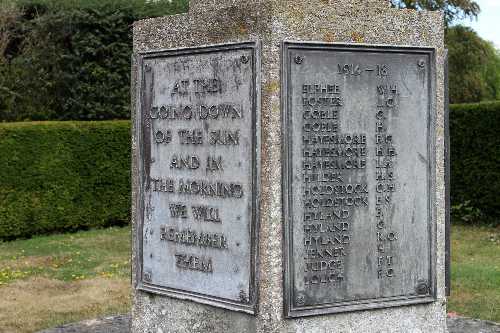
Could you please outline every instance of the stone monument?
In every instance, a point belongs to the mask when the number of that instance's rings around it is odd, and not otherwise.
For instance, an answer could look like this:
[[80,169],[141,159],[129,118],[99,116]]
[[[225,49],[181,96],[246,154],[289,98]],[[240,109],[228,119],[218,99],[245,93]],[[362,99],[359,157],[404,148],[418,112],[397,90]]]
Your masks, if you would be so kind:
[[134,51],[132,71],[133,143],[133,291],[132,332],[446,332],[445,262],[444,101],[445,56],[442,13],[393,9],[386,0],[293,1],[289,0],[191,0],[189,13],[140,21],[134,24]]

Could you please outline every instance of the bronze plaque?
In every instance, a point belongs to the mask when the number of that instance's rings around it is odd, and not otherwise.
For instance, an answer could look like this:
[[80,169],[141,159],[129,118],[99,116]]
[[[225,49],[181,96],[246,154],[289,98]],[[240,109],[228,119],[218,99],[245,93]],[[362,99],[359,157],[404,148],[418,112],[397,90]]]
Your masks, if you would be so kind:
[[140,54],[138,63],[140,68],[139,111],[136,127],[141,131],[138,144],[140,152],[141,192],[139,197],[138,260],[138,289],[249,313],[255,313],[256,297],[256,253],[257,247],[260,145],[259,86],[259,59],[258,44],[251,42],[195,48],[169,50]]
[[431,302],[435,300],[435,254],[434,169],[435,62],[433,49],[285,42],[283,46],[283,81],[282,90],[284,138],[283,181],[285,232],[285,308],[287,317],[296,317]]

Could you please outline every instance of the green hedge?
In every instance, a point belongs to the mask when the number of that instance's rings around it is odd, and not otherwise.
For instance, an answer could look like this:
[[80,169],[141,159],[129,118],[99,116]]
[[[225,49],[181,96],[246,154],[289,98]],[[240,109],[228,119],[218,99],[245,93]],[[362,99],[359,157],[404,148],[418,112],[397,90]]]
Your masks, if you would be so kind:
[[[130,218],[130,121],[104,121],[100,122],[52,122],[0,123],[0,240],[7,240],[34,235],[116,225],[126,225]],[[451,183],[452,205],[459,214],[468,214],[480,221],[498,224],[500,217],[500,102],[488,103],[452,105],[450,112],[451,154]]]
[[461,214],[469,214],[468,222],[481,221],[497,225],[500,221],[500,101],[474,104],[461,104],[451,105],[450,110],[451,162],[451,193],[452,207],[458,210],[462,210]]
[[7,240],[34,235],[116,225],[126,225],[130,218],[130,121],[105,121],[103,122],[68,122],[8,123],[0,124],[0,240]]

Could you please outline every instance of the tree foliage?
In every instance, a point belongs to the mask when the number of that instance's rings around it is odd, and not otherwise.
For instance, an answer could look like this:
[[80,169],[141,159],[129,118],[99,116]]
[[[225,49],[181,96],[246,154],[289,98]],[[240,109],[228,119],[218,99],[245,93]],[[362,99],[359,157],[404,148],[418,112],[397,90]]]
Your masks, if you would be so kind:
[[446,26],[446,43],[449,53],[450,97],[450,103],[470,103],[488,100],[500,99],[500,54],[490,42],[484,40],[470,28],[459,25],[451,25],[454,21],[466,18],[475,19],[480,12],[480,8],[476,1],[472,0],[391,0],[392,6],[400,8],[406,8],[418,10],[442,10],[445,16]]
[[498,52],[491,43],[482,39],[470,28],[458,25],[448,28],[446,34],[446,41],[449,52],[449,67],[450,103],[469,103],[487,100],[500,99],[500,56]]
[[[20,11],[16,4],[12,2],[5,2],[0,8],[0,55],[4,55],[8,47],[10,42],[14,36],[14,27],[20,15]],[[0,57],[0,61],[4,61],[6,59],[4,57]]]
[[149,2],[142,0],[15,0],[10,0],[9,6],[0,2],[0,97],[0,121],[45,120],[97,120],[130,118],[130,99],[129,95],[130,79],[130,57],[132,50],[131,24],[138,19],[181,12],[187,10],[187,0],[170,1],[164,0]]
[[420,10],[443,10],[445,17],[445,19],[448,24],[457,19],[470,18],[476,18],[480,11],[480,8],[476,1],[470,0],[391,0],[392,5],[399,8],[404,8]]

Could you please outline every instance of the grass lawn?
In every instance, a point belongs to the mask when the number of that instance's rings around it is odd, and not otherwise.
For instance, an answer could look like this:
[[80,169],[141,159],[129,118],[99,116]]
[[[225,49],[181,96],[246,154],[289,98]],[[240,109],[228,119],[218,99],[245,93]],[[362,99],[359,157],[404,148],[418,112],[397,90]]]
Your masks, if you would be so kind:
[[[130,228],[112,228],[104,230],[94,230],[72,234],[49,236],[0,244],[0,333],[31,332],[60,324],[112,314],[129,312],[130,303]],[[466,316],[496,321],[500,322],[500,229],[459,226],[452,226],[452,295],[449,301],[449,311]]]
[[469,317],[478,318],[500,322],[500,228],[472,227],[456,225],[452,227],[452,268],[451,272],[452,286],[448,310]]
[[124,313],[129,311],[130,301],[130,228],[111,228],[104,230],[95,230],[70,234],[39,237],[28,240],[0,243],[0,333],[31,332],[69,322],[115,313]]

